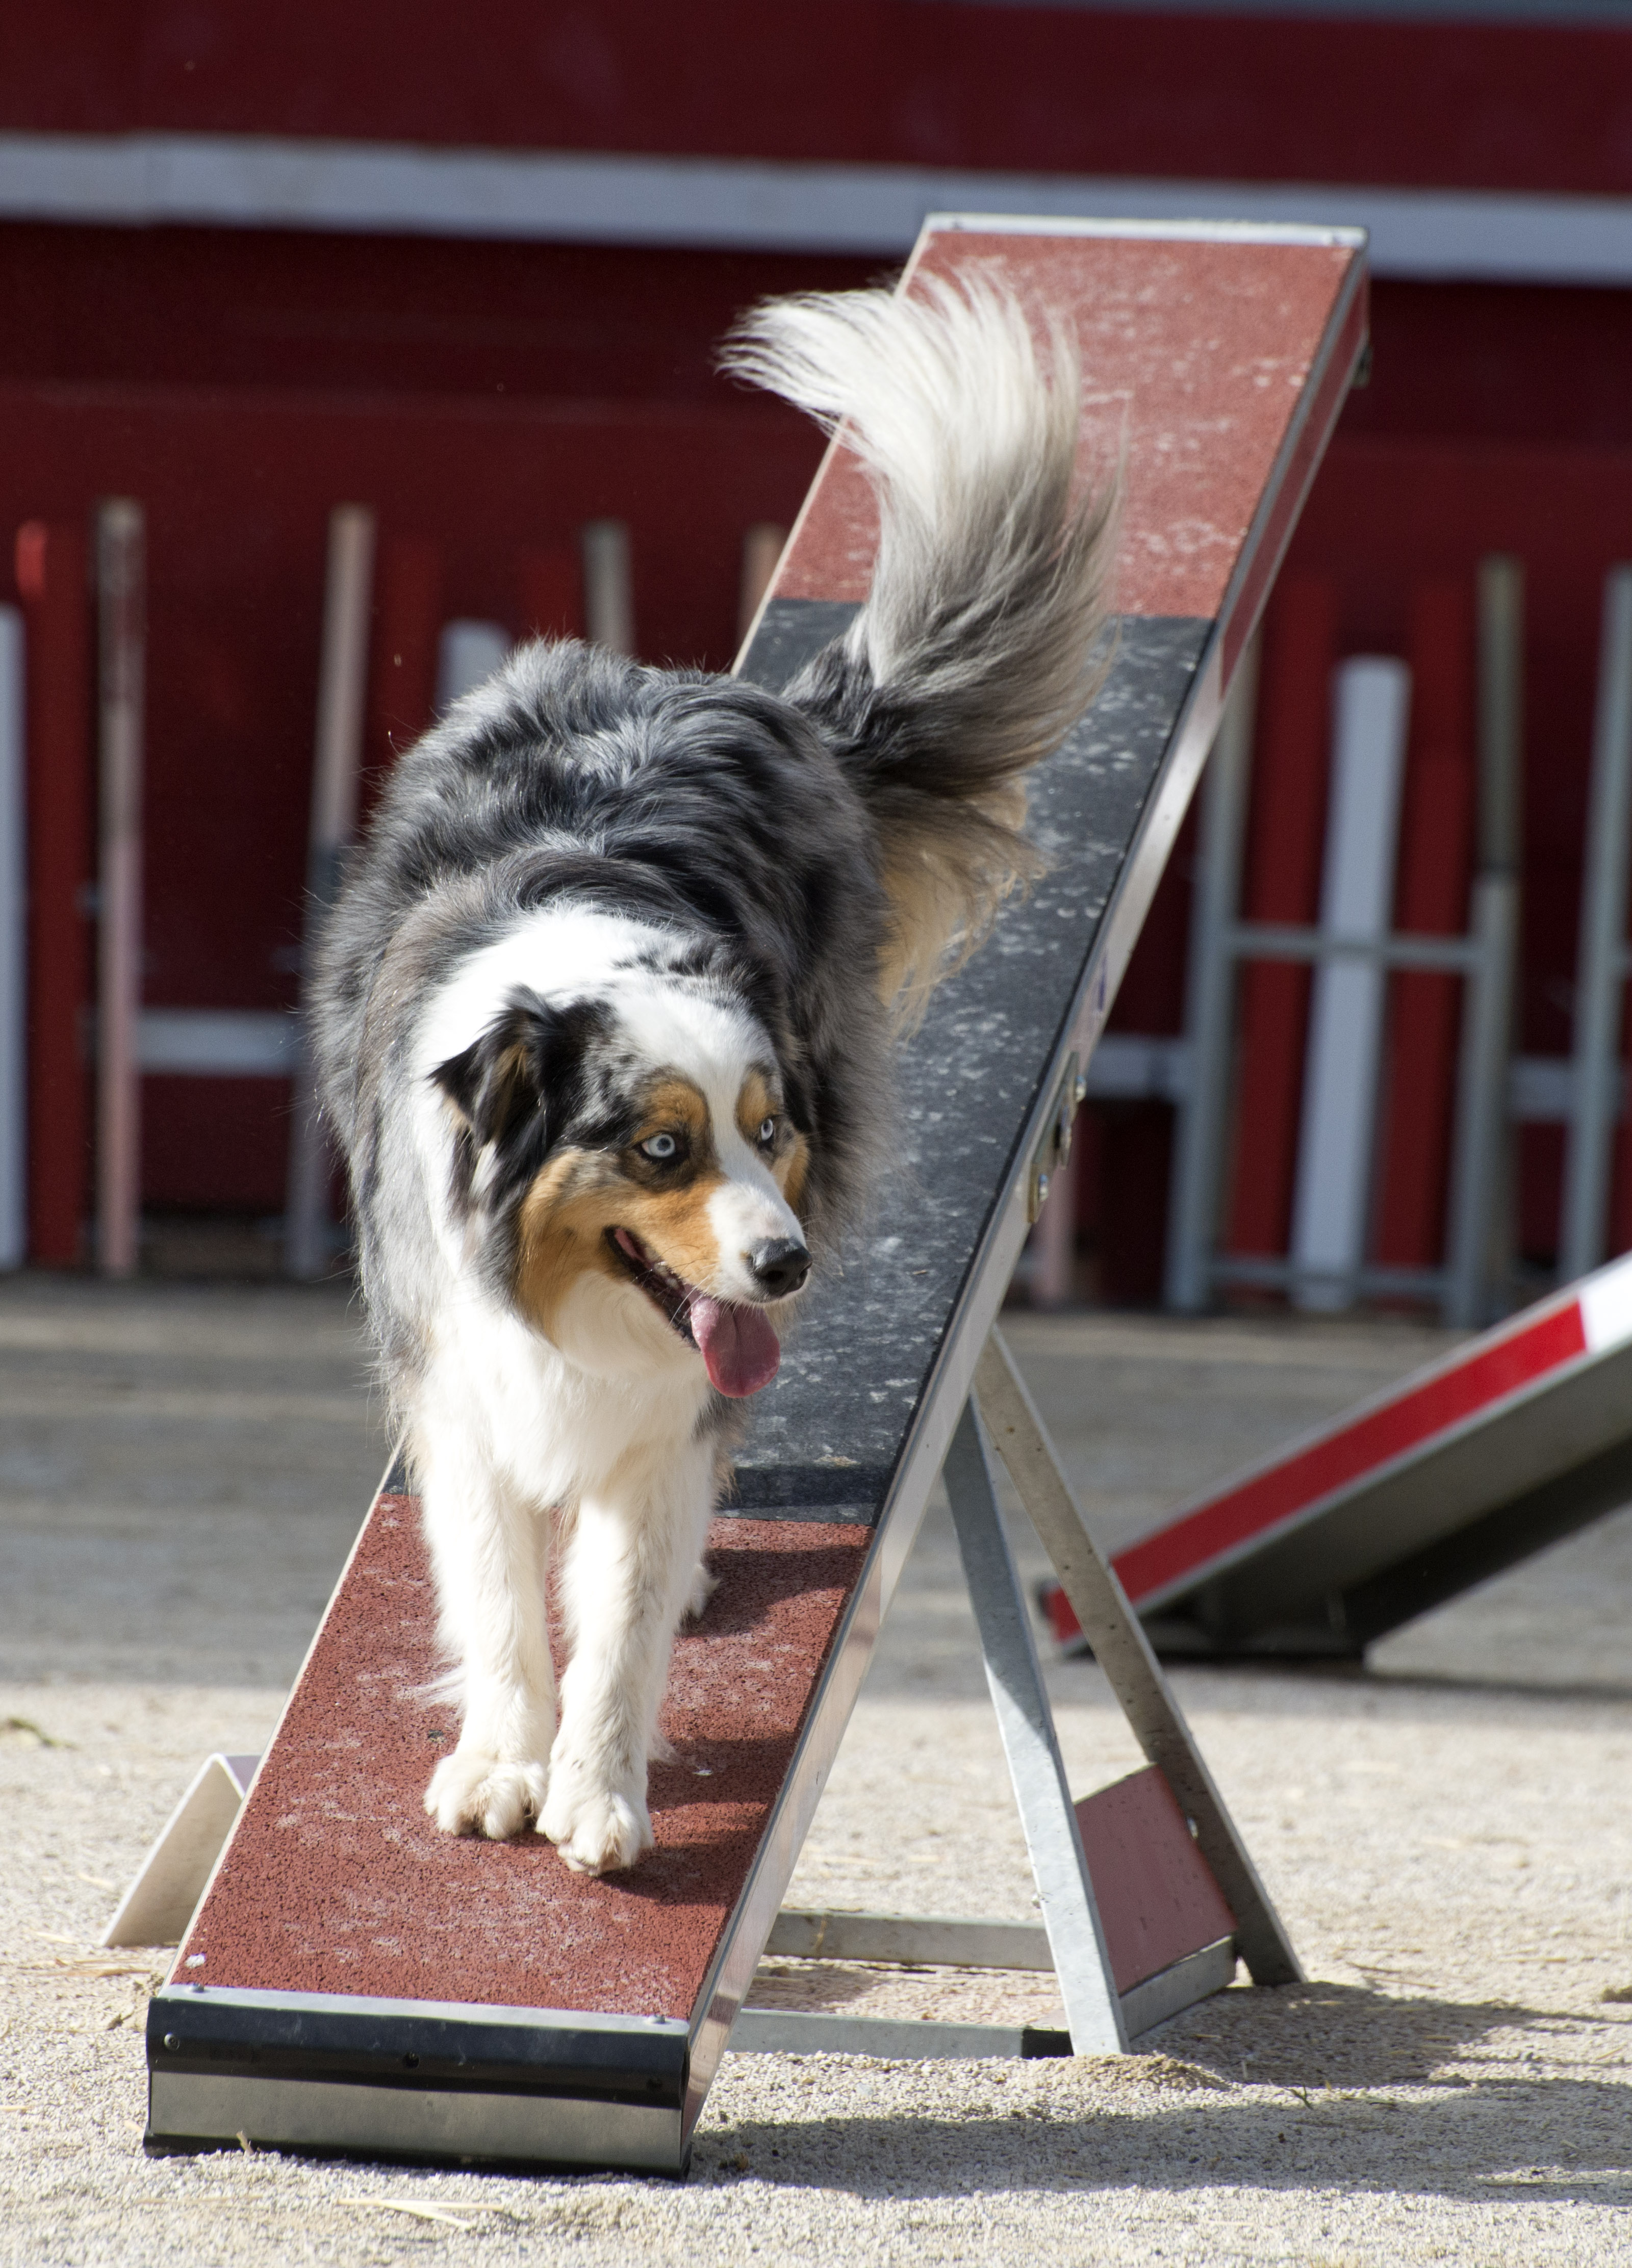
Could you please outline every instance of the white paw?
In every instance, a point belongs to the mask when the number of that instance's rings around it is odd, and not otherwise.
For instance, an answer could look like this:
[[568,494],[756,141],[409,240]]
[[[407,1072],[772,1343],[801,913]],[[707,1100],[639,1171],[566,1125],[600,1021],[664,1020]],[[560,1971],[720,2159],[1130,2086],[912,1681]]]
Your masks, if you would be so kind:
[[695,1570],[685,1610],[688,1617],[694,1619],[701,1617],[720,1579],[710,1572],[705,1562],[699,1560]]
[[539,1818],[538,1829],[554,1845],[570,1869],[594,1875],[631,1867],[653,1844],[654,1838],[646,1804],[617,1791],[572,1783],[572,1774],[564,1772]]
[[438,1764],[426,1790],[424,1807],[443,1831],[457,1834],[476,1832],[492,1839],[506,1839],[542,1813],[549,1778],[546,1766],[535,1762],[504,1762],[487,1750],[461,1745]]

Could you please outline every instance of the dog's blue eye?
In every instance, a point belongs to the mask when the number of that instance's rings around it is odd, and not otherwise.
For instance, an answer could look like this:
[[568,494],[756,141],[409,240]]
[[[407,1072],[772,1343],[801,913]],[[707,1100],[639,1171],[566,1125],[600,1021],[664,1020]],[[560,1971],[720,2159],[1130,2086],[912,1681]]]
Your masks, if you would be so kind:
[[776,1138],[777,1122],[774,1116],[767,1116],[763,1122],[758,1130],[758,1141],[761,1146],[771,1146]]
[[673,1160],[678,1153],[678,1144],[674,1135],[666,1132],[655,1134],[638,1145],[642,1153],[653,1160],[664,1162]]

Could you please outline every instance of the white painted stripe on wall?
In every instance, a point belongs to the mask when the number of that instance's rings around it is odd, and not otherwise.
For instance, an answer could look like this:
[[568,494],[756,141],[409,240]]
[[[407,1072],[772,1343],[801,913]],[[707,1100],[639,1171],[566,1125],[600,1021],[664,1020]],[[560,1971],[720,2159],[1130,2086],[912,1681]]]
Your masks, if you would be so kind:
[[[1632,28],[1632,0],[973,0],[978,5],[1045,6],[1064,11],[1296,17],[1342,20],[1365,19],[1437,24],[1487,24]],[[946,4],[962,4],[964,0],[945,0]]]
[[26,1252],[26,946],[25,666],[24,626],[18,608],[0,605],[0,1270],[21,1267]]
[[482,685],[502,667],[513,647],[509,634],[501,624],[483,620],[456,619],[445,622],[439,636],[435,705],[439,716],[445,714],[454,702]]
[[783,164],[751,160],[457,149],[259,136],[158,134],[109,136],[0,133],[0,218],[135,225],[159,223],[439,234],[474,238],[902,255],[931,211],[1362,226],[1370,232],[1373,271],[1386,277],[1622,285],[1632,282],[1632,198],[992,173],[885,165]]
[[198,1076],[291,1076],[299,1053],[299,1018],[285,1012],[144,1008],[137,1023],[137,1064],[143,1074]]

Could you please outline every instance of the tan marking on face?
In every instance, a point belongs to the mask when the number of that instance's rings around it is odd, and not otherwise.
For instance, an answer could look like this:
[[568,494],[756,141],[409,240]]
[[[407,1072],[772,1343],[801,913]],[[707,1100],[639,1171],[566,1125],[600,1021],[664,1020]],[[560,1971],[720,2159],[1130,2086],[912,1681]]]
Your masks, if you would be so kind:
[[709,1201],[726,1177],[716,1168],[699,1174],[685,1186],[662,1192],[629,1188],[613,1225],[623,1226],[638,1237],[645,1247],[689,1284],[706,1290],[717,1280],[720,1262],[719,1244],[708,1211]]
[[[535,1178],[519,1211],[515,1299],[523,1314],[546,1336],[553,1337],[561,1305],[575,1280],[589,1271],[633,1284],[608,1244],[608,1230],[623,1227],[687,1283],[707,1289],[718,1278],[720,1256],[708,1205],[723,1178],[716,1160],[707,1100],[691,1082],[672,1075],[654,1082],[646,1095],[635,1141],[624,1152],[567,1150],[557,1154]],[[683,1138],[688,1146],[688,1161],[679,1171],[641,1157],[638,1143],[665,1130]]]
[[617,1195],[625,1185],[609,1153],[568,1148],[556,1154],[536,1176],[519,1211],[515,1300],[525,1316],[548,1337],[552,1337],[560,1305],[577,1279],[590,1271],[621,1279],[624,1274],[605,1243],[605,1231]]
[[[788,1122],[780,1094],[762,1071],[755,1068],[747,1074],[738,1101],[735,1116],[739,1132],[756,1154],[764,1159],[786,1203],[797,1212],[809,1167],[809,1146],[807,1138]],[[779,1119],[777,1144],[772,1154],[760,1150],[758,1130],[767,1116]]]
[[695,1152],[706,1143],[712,1156],[712,1119],[706,1097],[691,1081],[673,1074],[659,1078],[645,1093],[638,1141],[661,1131],[683,1132],[690,1138]]
[[783,1108],[780,1096],[762,1071],[756,1068],[747,1072],[738,1098],[735,1114],[738,1130],[751,1148],[757,1149],[759,1130],[766,1117],[779,1116]]
[[809,1164],[809,1145],[806,1136],[791,1129],[791,1138],[785,1152],[776,1162],[772,1169],[786,1201],[803,1223],[805,1217],[801,1205]]
[[[624,1227],[687,1283],[707,1287],[717,1276],[720,1259],[717,1240],[707,1219],[708,1201],[721,1182],[710,1108],[705,1094],[689,1079],[673,1072],[658,1078],[645,1093],[639,1132],[624,1159],[622,1183],[616,1214],[609,1217],[609,1226]],[[642,1159],[639,1143],[662,1130],[681,1135],[688,1147],[687,1165],[680,1171]]]

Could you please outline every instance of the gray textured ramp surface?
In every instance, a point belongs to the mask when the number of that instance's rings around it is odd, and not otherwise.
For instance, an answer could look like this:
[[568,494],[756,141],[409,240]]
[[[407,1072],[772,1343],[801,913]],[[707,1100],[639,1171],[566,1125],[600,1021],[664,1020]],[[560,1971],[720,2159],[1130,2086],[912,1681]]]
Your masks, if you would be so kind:
[[[1009,1180],[1030,1118],[1077,1003],[1082,976],[1198,669],[1210,623],[1133,618],[1121,624],[1111,674],[1097,705],[1032,779],[1030,830],[1049,868],[966,968],[937,995],[902,1057],[899,1079],[902,1135],[897,1170],[881,1201],[875,1233],[827,1276],[810,1300],[774,1384],[756,1399],[750,1438],[738,1459],[735,1508],[750,1515],[875,1521],[949,1322]],[[779,689],[854,613],[821,601],[779,600],[770,605],[742,673]]]

